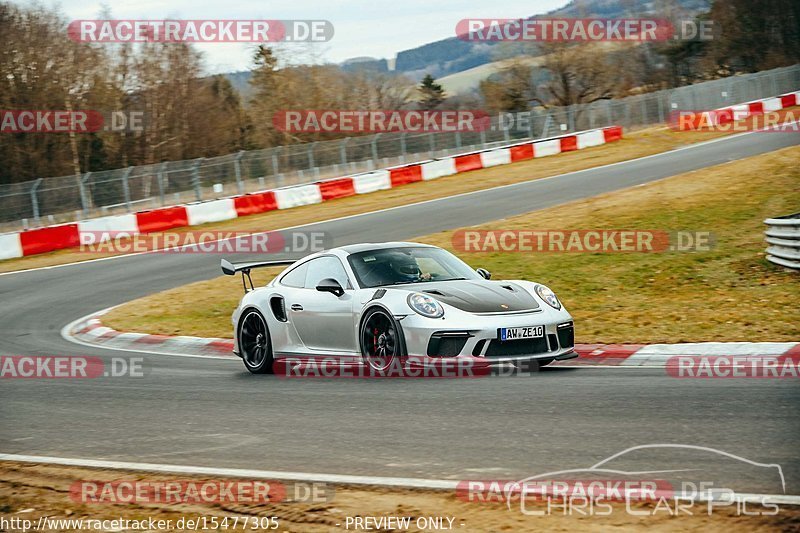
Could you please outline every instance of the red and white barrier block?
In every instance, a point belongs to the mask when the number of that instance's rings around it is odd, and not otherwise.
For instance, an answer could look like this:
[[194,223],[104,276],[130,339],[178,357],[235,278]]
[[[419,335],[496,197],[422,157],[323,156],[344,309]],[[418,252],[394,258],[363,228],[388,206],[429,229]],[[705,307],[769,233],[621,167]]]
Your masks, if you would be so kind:
[[692,130],[723,125],[746,119],[752,116],[775,112],[795,106],[800,105],[800,92],[792,92],[775,97],[767,98],[709,111],[695,112],[684,112],[678,111],[679,118],[678,129]]
[[228,220],[278,209],[287,209],[316,204],[334,199],[369,193],[466,172],[603,145],[622,139],[622,127],[615,126],[535,141],[527,141],[505,146],[410,164],[312,183],[209,201],[167,207],[130,214],[101,217],[80,222],[0,235],[0,260],[39,254],[80,245],[91,245],[121,236],[143,234]]

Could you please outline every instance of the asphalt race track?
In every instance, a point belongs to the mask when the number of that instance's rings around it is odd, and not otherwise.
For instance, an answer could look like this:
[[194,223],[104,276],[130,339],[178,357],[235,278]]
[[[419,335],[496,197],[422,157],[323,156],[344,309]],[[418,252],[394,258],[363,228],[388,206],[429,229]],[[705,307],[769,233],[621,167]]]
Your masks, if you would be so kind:
[[[147,377],[74,380],[3,380],[0,384],[0,453],[304,472],[452,479],[519,478],[563,469],[587,467],[630,446],[654,443],[689,444],[716,448],[757,462],[781,464],[786,479],[786,494],[800,494],[800,413],[800,388],[795,380],[683,380],[667,377],[663,369],[547,369],[530,377],[446,380],[280,380],[272,376],[250,376],[239,361],[162,356],[143,354]],[[494,220],[798,144],[798,134],[745,134],[616,165],[312,225],[303,229],[329,231],[337,245],[355,242],[409,239],[415,236]],[[219,255],[147,254],[0,276],[0,355],[90,355],[130,357],[138,354],[78,346],[60,337],[60,328],[81,316],[158,291],[219,275]],[[771,474],[725,462],[717,465],[706,455],[653,450],[632,460],[634,470],[714,467],[738,491],[780,494],[782,489]],[[570,294],[560,294],[570,308]]]

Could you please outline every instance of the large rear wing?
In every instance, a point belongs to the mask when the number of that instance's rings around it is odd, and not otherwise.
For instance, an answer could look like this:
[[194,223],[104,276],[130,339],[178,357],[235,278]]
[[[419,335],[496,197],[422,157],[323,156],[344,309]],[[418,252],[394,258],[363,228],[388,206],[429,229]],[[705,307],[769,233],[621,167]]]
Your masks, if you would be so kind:
[[[266,261],[240,263],[234,264],[225,259],[221,259],[221,269],[224,274],[234,276],[237,272],[241,272],[244,291],[247,292],[254,289],[254,285],[250,276],[250,273],[252,269],[280,266],[288,266],[297,262],[297,259],[293,259]],[[247,287],[247,282],[249,282],[250,288]]]

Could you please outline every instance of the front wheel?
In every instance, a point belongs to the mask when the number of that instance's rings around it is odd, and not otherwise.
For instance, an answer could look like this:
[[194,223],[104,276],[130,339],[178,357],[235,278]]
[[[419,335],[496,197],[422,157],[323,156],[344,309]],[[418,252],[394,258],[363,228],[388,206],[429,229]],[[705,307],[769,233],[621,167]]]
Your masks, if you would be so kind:
[[262,314],[255,309],[248,309],[240,320],[239,333],[239,346],[244,364],[248,371],[254,374],[268,374],[273,373],[273,357],[269,333],[266,322]]
[[398,323],[387,311],[376,307],[367,311],[362,321],[360,332],[360,345],[363,359],[372,370],[383,372],[390,368],[395,361],[405,357],[404,344],[401,331]]

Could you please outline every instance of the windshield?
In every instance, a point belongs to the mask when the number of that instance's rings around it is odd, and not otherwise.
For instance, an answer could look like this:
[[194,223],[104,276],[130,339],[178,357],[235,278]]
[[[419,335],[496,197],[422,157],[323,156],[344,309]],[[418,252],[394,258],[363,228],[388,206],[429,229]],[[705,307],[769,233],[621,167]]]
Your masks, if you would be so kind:
[[425,247],[405,247],[374,250],[350,255],[348,260],[361,287],[366,288],[422,282],[473,279],[482,279],[473,269],[452,254],[442,249]]

